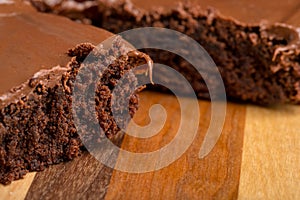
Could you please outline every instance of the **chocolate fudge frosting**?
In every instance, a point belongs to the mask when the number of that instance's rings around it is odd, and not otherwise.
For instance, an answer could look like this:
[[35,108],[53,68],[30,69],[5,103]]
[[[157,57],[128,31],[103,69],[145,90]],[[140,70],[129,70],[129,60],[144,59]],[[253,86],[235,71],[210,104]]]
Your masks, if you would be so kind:
[[15,0],[10,4],[4,4],[0,5],[0,30],[1,52],[0,56],[1,64],[0,94],[6,92],[15,86],[17,86],[29,79],[38,69],[48,69],[58,65],[65,66],[70,58],[66,55],[66,50],[74,46],[79,43],[86,42],[97,44],[112,35],[112,34],[107,31],[97,29],[91,26],[85,26],[82,29],[82,25],[75,23],[66,18],[48,15],[36,12],[31,6]]
[[[82,139],[100,142],[105,136],[115,142],[121,139],[122,133],[120,126],[125,127],[137,109],[138,103],[138,97],[136,93],[130,94],[128,108],[119,104],[118,109],[122,110],[127,109],[130,115],[119,120],[117,124],[112,115],[112,92],[118,80],[129,70],[147,63],[151,69],[152,61],[148,56],[129,47],[119,36],[113,40],[111,49],[107,50],[100,46],[96,47],[88,42],[98,43],[113,35],[109,32],[89,26],[76,23],[58,16],[51,16],[39,13],[20,2],[10,4],[0,5],[2,13],[0,17],[1,57],[2,64],[0,106],[0,183],[7,184],[14,180],[20,179],[29,171],[40,171],[50,165],[70,160],[80,155],[85,148],[82,143]],[[111,63],[104,70],[100,79],[96,84],[95,95],[96,107],[92,108],[84,100],[86,96],[76,96],[82,100],[80,106],[72,107],[72,96],[76,77],[80,70],[89,66],[98,66],[97,59],[87,65],[82,63],[87,55],[101,56],[104,63]],[[91,110],[96,113],[96,119],[104,133],[96,133],[87,126],[79,127],[84,129],[84,135],[79,137],[74,121],[73,108],[83,112],[82,118],[88,118],[84,111]],[[81,76],[78,88],[83,89],[93,83],[100,72],[95,68],[90,68],[92,73]],[[117,93],[121,95],[132,91],[137,85],[137,78],[129,75],[129,81],[124,85],[123,90]],[[80,42],[85,42],[77,45]]]
[[[226,17],[213,8],[205,9],[199,6],[203,1],[195,0],[191,2],[178,3],[178,1],[142,1],[118,0],[114,1],[106,0],[78,1],[62,0],[51,6],[44,0],[31,0],[32,4],[40,11],[51,12],[100,27],[104,28],[112,32],[117,33],[133,28],[151,26],[169,28],[186,34],[200,43],[207,51],[216,63],[224,81],[228,98],[232,100],[241,100],[261,104],[290,103],[300,103],[300,62],[299,29],[292,26],[275,22],[258,21],[261,19],[277,13],[279,22],[285,17],[292,8],[281,2],[276,3],[272,2],[263,5],[279,8],[274,12],[260,10],[254,19],[246,18],[243,14],[248,5],[245,0],[231,6],[223,2],[218,3],[218,7],[226,7],[227,12],[232,12],[235,17],[246,22],[240,22],[230,17]],[[209,94],[201,76],[186,62],[177,56],[171,54],[167,55],[155,50],[145,50],[155,61],[168,65],[179,71],[189,80],[199,97],[209,98]],[[240,12],[236,11],[237,5],[241,5]],[[250,6],[255,7],[255,1]]]

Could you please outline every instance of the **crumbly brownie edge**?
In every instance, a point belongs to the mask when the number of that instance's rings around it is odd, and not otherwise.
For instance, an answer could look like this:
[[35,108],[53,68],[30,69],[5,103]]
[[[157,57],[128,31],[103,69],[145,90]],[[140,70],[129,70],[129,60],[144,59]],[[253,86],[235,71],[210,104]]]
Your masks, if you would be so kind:
[[[21,179],[28,171],[41,171],[46,167],[50,165],[70,160],[80,155],[85,148],[82,143],[78,135],[74,122],[72,110],[72,92],[75,78],[82,65],[81,63],[94,47],[89,44],[82,44],[69,51],[69,56],[74,56],[68,65],[68,70],[55,73],[49,71],[49,73],[43,73],[43,79],[39,80],[34,77],[26,83],[32,90],[28,94],[23,96],[18,100],[4,106],[0,111],[0,183],[7,184],[14,180]],[[142,58],[129,56],[123,53],[128,51],[119,40],[116,40],[113,46],[113,52],[121,53],[117,59],[112,56],[108,56],[110,52],[103,52],[108,63],[112,58],[114,61],[105,71],[95,91],[96,111],[100,126],[104,129],[108,138],[114,140],[114,135],[119,137],[120,129],[117,125],[112,116],[111,109],[111,97],[113,87],[125,72],[137,66],[147,62]],[[137,94],[132,94],[130,98],[129,112],[131,116],[136,112],[138,103],[138,98]],[[134,87],[138,83],[133,75],[129,84],[125,86],[124,93],[130,87]],[[91,132],[85,135],[90,139],[94,139],[96,135]],[[83,103],[83,109],[89,109],[87,104]],[[122,123],[126,125],[129,119],[123,119]],[[88,74],[86,78],[92,78]],[[96,80],[94,79],[85,79],[88,80]]]
[[[241,100],[259,104],[293,103],[300,104],[300,43],[299,34],[295,28],[287,25],[279,24],[270,24],[248,25],[223,16],[213,9],[204,10],[199,6],[188,3],[182,3],[172,8],[158,8],[154,10],[143,10],[136,7],[129,1],[120,0],[113,3],[105,0],[98,0],[89,5],[85,3],[84,9],[79,10],[77,5],[84,5],[79,1],[69,8],[67,5],[68,0],[64,0],[54,7],[48,6],[47,12],[52,12],[63,15],[75,20],[89,21],[94,25],[104,28],[112,32],[117,33],[133,28],[149,26],[170,28],[186,34],[192,37],[205,48],[216,63],[223,78],[225,85],[228,98],[232,100]],[[160,62],[173,67],[178,70],[189,80],[199,97],[209,98],[209,94],[201,76],[196,73],[195,69],[182,59],[177,56],[170,54],[166,55],[155,51],[145,51],[153,58],[155,62]],[[36,3],[46,6],[41,0],[30,0],[40,11],[42,9]]]

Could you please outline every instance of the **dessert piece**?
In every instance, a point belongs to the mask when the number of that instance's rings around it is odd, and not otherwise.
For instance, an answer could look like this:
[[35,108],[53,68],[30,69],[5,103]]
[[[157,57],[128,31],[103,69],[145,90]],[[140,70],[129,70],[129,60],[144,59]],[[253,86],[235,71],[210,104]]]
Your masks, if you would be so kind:
[[[258,24],[246,24],[222,15],[214,9],[201,9],[197,0],[192,3],[174,3],[174,1],[154,1],[150,3],[143,1],[137,1],[133,2],[121,0],[115,1],[103,0],[81,1],[61,0],[51,5],[45,0],[31,0],[32,4],[40,11],[51,12],[98,26],[115,33],[134,28],[151,26],[169,28],[186,34],[194,39],[202,45],[214,60],[223,78],[228,98],[232,100],[241,100],[261,104],[292,103],[300,104],[300,48],[299,29],[285,24],[262,22]],[[155,61],[166,64],[181,72],[191,84],[199,97],[209,98],[209,94],[201,75],[197,74],[194,68],[178,56],[154,50],[145,50]]]
[[[125,117],[120,120],[117,125],[112,115],[112,92],[117,82],[127,71],[140,65],[151,62],[148,56],[134,56],[137,54],[142,55],[131,49],[119,38],[113,39],[111,50],[106,50],[102,47],[96,47],[89,43],[76,44],[80,42],[89,42],[98,43],[113,35],[106,31],[77,23],[61,17],[39,13],[20,2],[15,1],[14,3],[0,6],[1,15],[0,19],[1,59],[0,110],[0,183],[7,184],[14,180],[20,179],[29,171],[39,171],[50,165],[70,160],[79,155],[85,148],[75,126],[73,110],[89,110],[96,115],[98,123],[107,137],[113,141],[120,139],[122,134],[119,126],[125,126],[130,119]],[[71,104],[74,102],[72,94],[76,83],[79,90],[86,91],[91,84],[96,84],[95,95],[95,107],[91,107],[83,100],[79,108]],[[104,70],[101,77],[97,83],[93,83],[99,75],[98,60],[91,61],[87,64],[82,63],[87,55],[92,56],[101,56],[103,63],[111,63]],[[129,106],[118,105],[118,109],[128,110],[131,117],[137,109],[138,97],[136,92],[129,97]],[[86,127],[83,137],[100,143],[104,133],[95,133]],[[136,76],[128,76],[129,80],[119,93],[121,95],[132,90],[137,84]],[[81,69],[93,66],[89,69],[91,73],[81,75],[79,82],[74,80]],[[87,98],[84,96],[75,96],[81,100]],[[90,117],[82,113],[82,118]]]

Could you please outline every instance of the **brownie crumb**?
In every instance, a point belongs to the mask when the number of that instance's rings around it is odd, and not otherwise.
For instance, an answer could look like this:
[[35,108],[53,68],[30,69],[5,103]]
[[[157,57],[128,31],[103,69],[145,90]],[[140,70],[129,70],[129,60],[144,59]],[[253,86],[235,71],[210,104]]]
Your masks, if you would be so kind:
[[[18,95],[18,99],[13,102],[7,100],[0,110],[0,183],[5,184],[11,183],[11,181],[23,178],[26,173],[32,171],[41,171],[50,165],[55,164],[73,159],[78,156],[87,148],[83,146],[82,138],[100,142],[103,137],[107,137],[113,141],[122,139],[123,133],[118,125],[112,115],[112,104],[111,100],[114,87],[118,80],[131,69],[141,64],[146,64],[146,60],[138,57],[130,57],[125,53],[129,51],[123,44],[120,39],[116,38],[113,43],[113,49],[109,51],[105,50],[100,47],[96,47],[91,44],[86,43],[78,45],[74,48],[69,50],[68,54],[73,57],[66,67],[55,67],[51,70],[46,70],[39,72],[26,83],[22,85],[21,90],[28,92],[22,96]],[[72,107],[72,96],[76,77],[81,69],[86,66],[82,62],[90,53],[96,56],[100,54],[105,58],[107,63],[111,63],[104,71],[102,76],[96,84],[95,95],[95,103],[96,107],[92,108],[83,100],[80,108],[76,108]],[[88,109],[93,109],[97,114],[97,123],[102,129],[103,135],[93,132],[92,128],[85,124],[83,126],[85,133],[79,137],[77,127],[75,126],[73,113],[72,109],[78,109],[82,112]],[[138,106],[138,95],[135,93],[130,95],[129,106],[117,108],[127,110],[132,117],[137,110]],[[128,83],[119,94],[128,92],[138,84],[135,76],[131,76]],[[96,71],[83,77],[86,82],[82,82],[82,88],[91,84],[89,81],[97,80],[95,76],[100,75]],[[121,126],[126,126],[130,119],[129,117],[121,119]],[[82,119],[91,117],[83,114]],[[97,63],[89,63],[89,65],[97,65]],[[76,98],[85,98],[83,95]],[[90,68],[95,70],[98,68]],[[79,81],[78,85],[81,86]]]
[[[43,11],[43,7],[38,6],[33,2],[38,2],[46,5],[51,8],[48,11],[80,21],[88,18],[92,24],[110,31],[114,33],[119,33],[126,30],[141,27],[159,27],[172,29],[183,33],[191,37],[201,44],[213,59],[217,66],[224,81],[227,97],[231,100],[243,101],[266,105],[266,104],[291,103],[300,104],[300,91],[298,86],[300,82],[300,43],[299,34],[295,27],[284,24],[270,24],[264,23],[251,25],[242,23],[230,18],[222,16],[217,10],[210,8],[205,10],[198,5],[186,1],[183,3],[173,3],[168,7],[161,7],[154,9],[141,9],[129,0],[108,1],[106,0],[94,0],[90,6],[81,2],[77,2],[77,6],[66,6],[70,0],[61,0],[61,6],[51,7],[43,0],[31,0],[38,10]],[[210,98],[208,90],[202,77],[188,62],[178,56],[171,53],[148,49],[143,51],[151,56],[154,62],[165,64],[173,68],[182,73],[191,84],[199,98]],[[84,9],[76,9],[79,5],[86,5]],[[154,89],[166,91],[161,87],[155,86]]]

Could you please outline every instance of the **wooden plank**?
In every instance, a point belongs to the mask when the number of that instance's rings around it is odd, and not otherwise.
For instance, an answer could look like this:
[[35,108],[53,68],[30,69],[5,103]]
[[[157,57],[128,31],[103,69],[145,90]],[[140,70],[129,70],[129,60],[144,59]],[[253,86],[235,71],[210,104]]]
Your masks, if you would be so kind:
[[99,162],[92,156],[86,152],[81,156],[75,159],[74,161],[52,166],[44,171],[38,173],[33,182],[27,194],[26,199],[30,200],[35,199],[64,199],[62,200],[71,199],[81,199],[79,198],[88,199],[103,199],[106,193],[107,188],[109,184],[111,175],[113,170],[103,165]]
[[0,184],[0,199],[5,200],[20,200],[24,199],[31,184],[36,174],[37,173],[33,172],[26,175],[23,179],[16,181],[15,181],[9,185],[5,186]]
[[[201,117],[198,134],[195,140],[187,152],[176,161],[170,165],[158,171],[140,174],[136,174],[114,171],[110,184],[106,199],[213,199],[236,199],[238,191],[238,187],[240,171],[245,113],[245,106],[229,103],[227,113],[225,125],[220,139],[211,153],[205,158],[201,160],[198,157],[200,147],[205,133],[210,121],[210,103],[205,101],[199,101]],[[142,96],[142,105],[135,118],[137,124],[145,124],[147,114],[149,107],[153,104],[160,104],[167,110],[168,118],[164,128],[157,135],[150,139],[144,140],[126,136],[122,144],[122,148],[132,152],[148,152],[158,149],[172,140],[177,129],[175,128],[179,121],[179,106],[174,96],[151,93],[147,94]]]
[[300,183],[300,128],[299,124],[300,118],[300,106],[283,106],[276,108],[264,108],[253,106],[249,106],[247,109],[243,154],[243,160],[242,164],[240,185],[239,192],[239,199],[300,199],[300,191],[299,187]]

